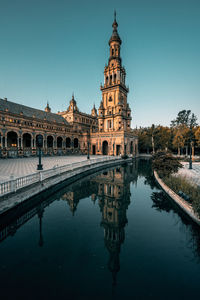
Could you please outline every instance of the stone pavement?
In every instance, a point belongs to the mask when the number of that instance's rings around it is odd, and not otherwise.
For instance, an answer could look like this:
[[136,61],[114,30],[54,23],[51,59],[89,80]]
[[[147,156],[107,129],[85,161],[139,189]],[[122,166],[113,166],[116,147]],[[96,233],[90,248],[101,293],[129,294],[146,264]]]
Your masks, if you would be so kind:
[[192,163],[192,168],[190,171],[189,167],[189,163],[183,162],[182,163],[184,167],[185,168],[179,169],[179,170],[178,174],[184,177],[189,181],[196,184],[196,185],[200,186],[200,163]]
[[[0,159],[0,183],[9,180],[12,174],[15,178],[24,176],[37,172],[38,157],[29,157],[27,158],[19,158],[11,159],[13,158],[5,159]],[[85,155],[81,155],[79,156],[62,156],[46,157],[42,157],[42,159],[43,169],[46,170],[50,169],[56,166],[61,166],[73,163],[82,161],[87,160],[87,156]],[[90,158],[93,159],[103,157],[99,155],[97,156],[92,156],[91,154]]]

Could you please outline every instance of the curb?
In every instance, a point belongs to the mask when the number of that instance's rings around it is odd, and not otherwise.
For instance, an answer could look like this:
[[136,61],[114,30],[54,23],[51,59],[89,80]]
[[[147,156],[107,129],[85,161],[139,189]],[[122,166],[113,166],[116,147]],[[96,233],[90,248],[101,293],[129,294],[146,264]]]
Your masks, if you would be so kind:
[[186,202],[183,198],[178,195],[163,182],[156,171],[154,171],[154,176],[156,180],[159,185],[170,198],[186,213],[194,222],[200,226],[200,219],[196,213],[194,211],[191,205]]

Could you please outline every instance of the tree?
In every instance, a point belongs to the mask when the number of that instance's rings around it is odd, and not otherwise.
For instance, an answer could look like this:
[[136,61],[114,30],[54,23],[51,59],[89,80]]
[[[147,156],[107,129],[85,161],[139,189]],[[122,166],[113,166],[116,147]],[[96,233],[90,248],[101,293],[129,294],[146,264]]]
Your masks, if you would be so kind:
[[149,151],[151,147],[151,138],[149,134],[149,129],[147,128],[139,128],[141,129],[137,129],[136,128],[135,133],[138,137],[138,141],[139,151],[141,152],[145,152],[149,153]]
[[180,138],[181,140],[181,146],[183,141],[184,141],[184,145],[186,148],[186,155],[188,151],[188,145],[190,145],[190,150],[191,148],[193,153],[194,151],[194,127],[197,126],[197,117],[193,114],[195,113],[191,113],[191,110],[183,110],[179,112],[176,118],[176,119],[171,121],[171,127],[176,129],[177,131],[178,129],[178,134],[176,131],[176,134],[174,138],[173,144],[176,145],[180,144]]
[[176,132],[176,136],[175,134],[173,141],[173,146],[177,148],[178,150],[178,154],[180,157],[180,149],[184,147],[185,141],[185,139],[183,135],[182,134],[181,130],[179,128]]
[[150,129],[150,133],[151,137],[152,148],[153,154],[155,153],[155,149],[154,138],[155,130],[155,126],[153,123]]
[[183,110],[179,112],[176,118],[176,119],[171,121],[171,127],[179,127],[180,125],[184,125],[189,128],[190,126],[194,127],[197,126],[197,117],[193,114],[195,113],[191,113],[191,110]]
[[196,128],[195,133],[194,132],[195,137],[198,147],[200,147],[200,126]]
[[174,173],[177,173],[179,169],[183,167],[181,163],[170,153],[168,153],[164,151],[158,151],[157,153],[153,155],[152,160],[152,166],[154,170],[158,172],[159,176],[163,178],[164,177],[170,177],[168,176]]
[[154,134],[155,148],[159,150],[163,150],[167,151],[170,145],[171,137],[171,131],[168,127],[160,126],[161,125],[157,126],[154,132]]

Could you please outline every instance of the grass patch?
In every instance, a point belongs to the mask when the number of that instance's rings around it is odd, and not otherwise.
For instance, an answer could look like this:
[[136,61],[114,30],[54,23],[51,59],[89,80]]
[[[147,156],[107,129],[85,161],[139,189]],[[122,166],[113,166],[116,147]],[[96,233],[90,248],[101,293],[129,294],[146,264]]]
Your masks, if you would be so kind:
[[183,192],[190,197],[193,208],[196,213],[200,216],[200,187],[196,185],[189,182],[188,181],[186,178],[179,176],[175,176],[169,175],[171,176],[167,177],[162,178],[162,179],[166,185],[170,187],[174,192],[178,194],[179,190]]

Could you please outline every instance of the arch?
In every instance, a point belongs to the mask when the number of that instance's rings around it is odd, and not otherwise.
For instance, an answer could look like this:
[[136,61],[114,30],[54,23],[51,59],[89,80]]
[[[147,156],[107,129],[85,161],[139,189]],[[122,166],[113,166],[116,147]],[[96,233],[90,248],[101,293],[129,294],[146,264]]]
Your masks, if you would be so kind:
[[106,85],[108,85],[108,75],[106,78]]
[[95,155],[96,155],[96,145],[92,145],[92,154]]
[[74,148],[78,148],[79,144],[78,138],[74,138]]
[[53,136],[49,136],[51,135],[47,136],[47,148],[53,148]]
[[7,133],[7,147],[10,148],[17,148],[17,142],[18,136],[16,132],[12,131],[11,131]]
[[130,154],[133,154],[133,141],[131,141],[130,146]]
[[23,148],[31,148],[31,141],[32,137],[30,133],[24,133],[23,136]]
[[116,83],[116,74],[114,74],[114,83]]
[[118,157],[121,153],[121,145],[116,145],[116,154]]
[[42,146],[43,144],[43,138],[44,140],[43,135],[39,134],[37,135],[36,136],[36,145],[37,149],[39,146],[39,142],[38,141],[41,136],[42,138]]
[[71,140],[68,136],[68,138],[66,138],[66,148],[70,148],[71,146]]
[[58,136],[60,137],[57,137],[57,148],[62,148],[62,141],[63,141],[62,137]]
[[106,141],[104,141],[102,147],[102,151],[103,155],[108,155],[108,142]]
[[110,75],[110,84],[112,84],[112,75]]

